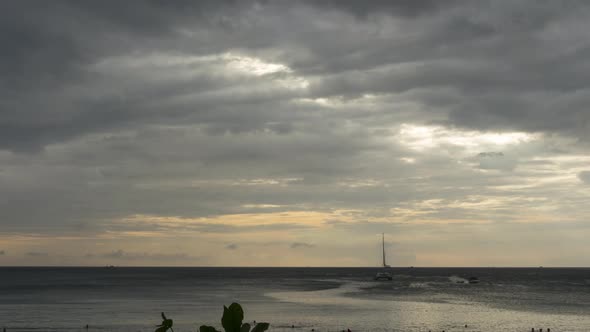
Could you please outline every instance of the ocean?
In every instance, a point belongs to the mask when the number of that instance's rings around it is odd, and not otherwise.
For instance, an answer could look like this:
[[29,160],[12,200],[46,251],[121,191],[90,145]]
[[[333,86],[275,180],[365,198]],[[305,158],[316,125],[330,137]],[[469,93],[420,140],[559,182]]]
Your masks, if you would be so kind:
[[[392,268],[393,281],[374,281],[373,277],[380,269],[370,268],[104,268],[2,267],[0,271],[0,327],[12,331],[84,331],[87,323],[89,331],[153,331],[160,320],[160,311],[173,319],[175,332],[196,331],[203,323],[221,328],[220,319],[224,306],[236,301],[244,307],[246,321],[270,322],[270,331],[366,331],[445,332],[504,331],[517,332],[551,328],[551,332],[590,331],[590,268]],[[471,275],[479,278],[479,284],[463,283]]]

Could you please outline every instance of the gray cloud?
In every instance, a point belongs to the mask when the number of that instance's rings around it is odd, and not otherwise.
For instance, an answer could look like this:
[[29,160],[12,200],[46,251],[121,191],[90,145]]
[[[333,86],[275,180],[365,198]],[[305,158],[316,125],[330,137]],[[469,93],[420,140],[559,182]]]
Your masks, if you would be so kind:
[[507,156],[501,152],[482,152],[477,155],[477,159],[479,163],[479,168],[484,169],[510,170],[514,169],[516,167],[517,161],[514,157]]
[[[447,112],[451,124],[482,129],[510,128],[533,131],[561,131],[582,136],[588,120],[584,107],[587,101],[584,71],[584,44],[559,55],[552,50],[582,34],[579,23],[588,6],[581,4],[504,3],[500,5],[440,2],[379,1],[365,3],[339,2],[313,3],[297,9],[309,15],[305,17],[283,12],[286,3],[266,4],[247,1],[242,4],[205,2],[168,5],[150,3],[124,8],[109,2],[101,4],[63,2],[53,6],[25,4],[4,4],[3,39],[9,47],[0,63],[7,74],[2,81],[5,115],[0,123],[0,148],[29,151],[85,134],[123,129],[143,124],[164,123],[208,123],[210,132],[239,132],[271,128],[294,128],[292,122],[279,122],[286,113],[262,111],[235,112],[232,100],[224,97],[226,106],[221,105],[218,98],[206,92],[233,85],[238,81],[204,75],[188,79],[162,82],[148,75],[158,67],[138,68],[131,77],[144,75],[140,86],[128,79],[112,87],[113,80],[118,80],[117,72],[104,72],[95,68],[96,64],[140,51],[195,56],[241,48],[254,52],[264,51],[274,43],[297,56],[299,49],[309,54],[305,59],[280,58],[301,73],[323,72],[313,78],[311,95],[352,97],[367,93],[388,94],[423,89],[426,96],[417,102],[428,101],[444,87],[447,105],[429,104],[434,113]],[[377,28],[372,21],[332,17],[335,29],[313,31],[300,23],[325,19],[324,9],[342,9],[364,18],[370,13],[410,16],[408,31],[369,33]],[[289,95],[277,93],[275,97],[265,94],[236,95],[241,108],[263,105],[274,99],[288,99]],[[150,100],[165,100],[200,91],[205,92],[188,105],[160,105],[166,109],[155,108]],[[252,8],[257,8],[261,15],[283,13],[281,21],[266,17],[253,26]],[[208,31],[215,40],[199,40],[200,35],[178,33],[184,31]],[[265,36],[269,43],[260,42],[259,29],[277,30]],[[396,36],[413,36],[411,45],[399,44]],[[553,27],[565,25],[568,35]],[[526,57],[530,50],[536,50],[536,58]],[[199,50],[182,46],[197,43]],[[350,58],[350,48],[361,52]],[[228,29],[235,33],[235,38],[229,38]],[[25,12],[31,19],[18,17]],[[338,43],[323,43],[324,38]],[[540,38],[522,38],[534,34]],[[503,49],[502,55],[492,50]]]
[[98,257],[117,260],[134,260],[157,261],[169,261],[188,260],[192,260],[197,259],[185,253],[166,254],[160,253],[134,252],[129,252],[119,249],[114,251],[107,253],[102,254],[97,256],[92,254],[84,256],[90,258]]
[[295,223],[285,223],[250,225],[239,225],[223,223],[204,223],[187,220],[181,223],[173,223],[153,221],[146,222],[141,220],[137,220],[132,222],[118,223],[114,223],[110,225],[110,230],[117,231],[145,231],[156,230],[161,232],[170,231],[179,231],[177,230],[196,232],[205,234],[210,233],[224,234],[261,232],[306,230],[310,228],[308,225]]
[[387,14],[413,17],[422,14],[426,14],[453,5],[455,1],[448,1],[444,3],[429,0],[425,1],[415,1],[405,0],[391,1],[377,0],[358,2],[360,1],[341,1],[335,0],[333,1],[325,1],[319,2],[309,1],[308,3],[312,5],[341,10],[352,14],[360,18],[367,18],[368,15],[375,14]]
[[[583,183],[589,182],[586,170],[590,145],[589,83],[587,34],[590,5],[582,2],[363,1],[265,1],[133,2],[123,5],[114,2],[58,1],[50,5],[23,1],[0,4],[0,128],[0,234],[67,237],[66,243],[77,237],[137,236],[183,232],[199,236],[283,232],[295,233],[302,238],[318,230],[306,221],[279,215],[288,212],[347,213],[340,223],[317,219],[317,224],[363,234],[378,234],[388,227],[410,232],[399,223],[435,222],[512,222],[524,218],[539,220],[588,220]],[[171,257],[133,251],[119,243],[109,243],[108,249],[85,248],[92,259],[164,260]],[[245,225],[199,221],[216,216],[266,214],[275,218]],[[156,221],[121,222],[131,216],[186,218],[183,223]]]
[[579,173],[578,176],[580,180],[588,184],[590,184],[590,171],[583,171]]
[[123,250],[119,249],[119,250],[104,254],[101,256],[108,258],[122,258],[124,255],[125,254]]
[[229,244],[225,246],[226,249],[231,250],[236,250],[240,247],[236,244],[232,243],[233,244]]
[[50,255],[46,252],[27,252],[26,251],[25,256],[34,257],[45,257]]
[[294,249],[305,248],[312,248],[316,246],[313,244],[302,242],[293,242],[292,244],[291,242],[290,248]]
[[7,253],[3,250],[0,250],[0,256],[2,256],[6,254]]

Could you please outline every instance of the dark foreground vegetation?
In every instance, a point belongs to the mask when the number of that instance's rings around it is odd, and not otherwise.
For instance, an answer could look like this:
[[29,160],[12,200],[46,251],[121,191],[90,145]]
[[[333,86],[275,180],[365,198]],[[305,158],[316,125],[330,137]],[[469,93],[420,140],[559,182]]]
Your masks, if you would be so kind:
[[[221,322],[222,326],[225,332],[263,332],[267,330],[269,326],[269,323],[257,323],[251,330],[251,325],[247,323],[242,323],[244,316],[243,310],[240,304],[236,303],[232,303],[229,307],[224,306],[223,317],[222,315]],[[166,317],[162,311],[162,318],[163,320],[161,324],[157,326],[156,332],[166,332],[169,330],[173,332],[173,320]],[[220,332],[215,327],[203,325],[199,327],[199,332]]]

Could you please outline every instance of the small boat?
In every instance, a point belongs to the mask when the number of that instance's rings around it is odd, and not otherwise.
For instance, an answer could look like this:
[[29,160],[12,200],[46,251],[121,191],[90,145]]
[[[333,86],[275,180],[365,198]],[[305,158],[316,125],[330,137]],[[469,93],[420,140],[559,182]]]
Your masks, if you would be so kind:
[[393,278],[391,273],[387,272],[379,272],[375,275],[374,280],[392,280]]
[[[393,278],[392,274],[390,272],[384,271],[383,272],[379,272],[375,275],[374,280],[392,280]],[[382,234],[382,249],[383,257],[382,255],[383,261],[383,268],[387,269],[390,268],[390,265],[386,264],[385,252],[384,239],[384,234]]]
[[468,279],[469,284],[475,284],[479,283],[479,279],[476,277],[473,276]]

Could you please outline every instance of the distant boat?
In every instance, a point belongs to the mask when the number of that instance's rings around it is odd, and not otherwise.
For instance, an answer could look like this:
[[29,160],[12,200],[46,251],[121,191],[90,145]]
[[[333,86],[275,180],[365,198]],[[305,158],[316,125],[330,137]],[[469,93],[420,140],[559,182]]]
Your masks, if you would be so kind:
[[374,280],[392,280],[393,278],[391,273],[387,272],[379,272],[375,275]]
[[[374,280],[392,280],[393,278],[391,273],[390,272],[382,271],[384,272],[379,272],[375,275]],[[383,268],[391,268],[389,267],[391,266],[386,263],[385,249],[384,240],[384,233],[382,233],[382,250]]]
[[473,276],[468,279],[469,284],[475,284],[479,283],[479,279],[476,277]]

